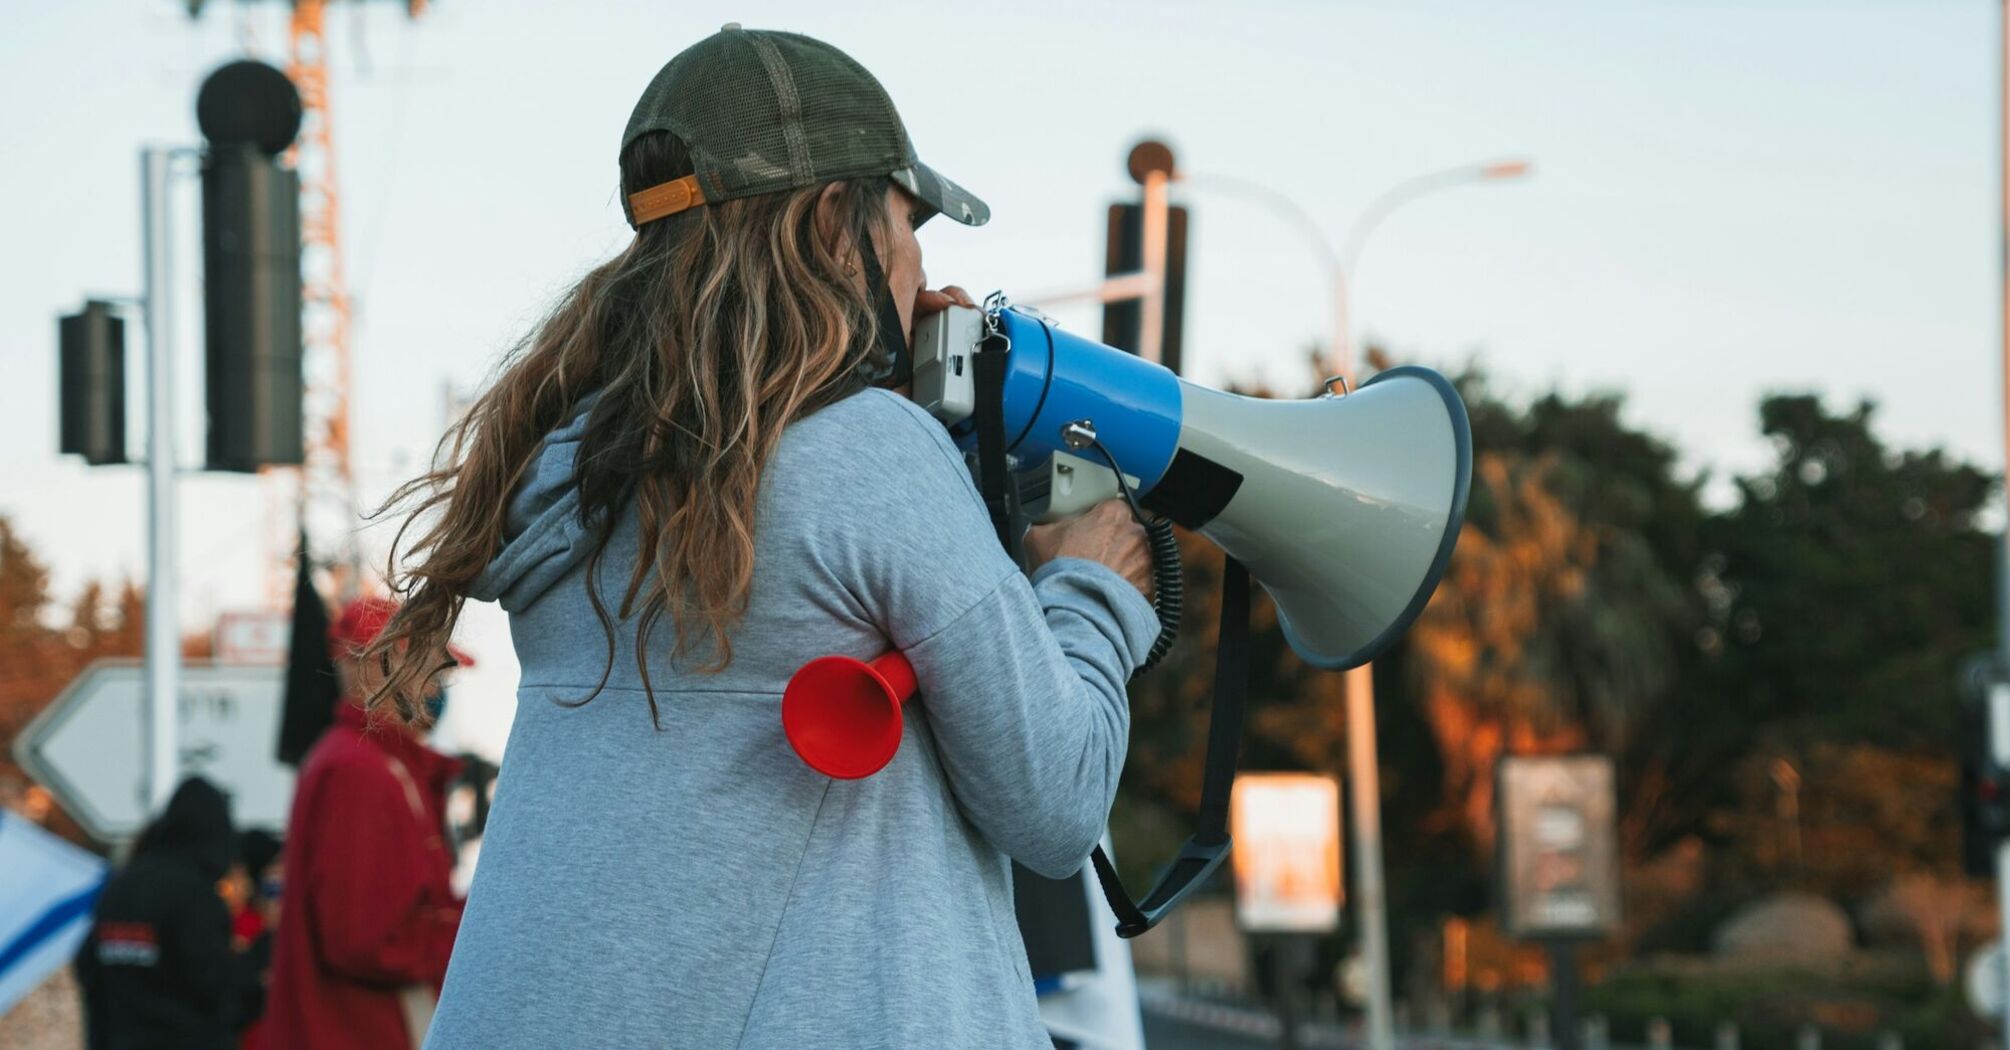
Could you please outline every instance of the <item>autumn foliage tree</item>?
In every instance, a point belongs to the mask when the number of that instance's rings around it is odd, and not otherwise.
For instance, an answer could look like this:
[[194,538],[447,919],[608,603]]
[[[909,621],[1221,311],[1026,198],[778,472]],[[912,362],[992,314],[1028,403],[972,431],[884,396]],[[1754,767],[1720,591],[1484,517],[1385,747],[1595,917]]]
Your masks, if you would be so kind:
[[[18,788],[27,779],[13,760],[12,743],[21,730],[92,660],[110,656],[138,656],[143,648],[144,596],[130,581],[111,592],[95,581],[85,585],[67,605],[51,595],[48,565],[37,556],[7,518],[0,515],[0,781]],[[58,826],[75,835],[75,828],[64,823]]]

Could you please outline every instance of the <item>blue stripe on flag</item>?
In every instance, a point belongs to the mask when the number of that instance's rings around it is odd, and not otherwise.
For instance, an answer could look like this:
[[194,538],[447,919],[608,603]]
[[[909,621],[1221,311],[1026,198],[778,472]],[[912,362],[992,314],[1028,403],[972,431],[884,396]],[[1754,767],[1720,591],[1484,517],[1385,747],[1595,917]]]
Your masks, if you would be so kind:
[[4,976],[16,963],[80,917],[88,916],[105,885],[102,879],[94,885],[52,905],[36,920],[4,946],[0,946],[0,976]]

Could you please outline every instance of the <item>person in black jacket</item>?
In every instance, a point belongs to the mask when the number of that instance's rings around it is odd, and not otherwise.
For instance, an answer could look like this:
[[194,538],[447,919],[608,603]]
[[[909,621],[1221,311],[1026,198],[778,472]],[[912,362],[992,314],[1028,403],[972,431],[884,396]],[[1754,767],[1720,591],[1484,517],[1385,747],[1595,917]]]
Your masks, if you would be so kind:
[[142,832],[126,865],[109,879],[75,963],[84,998],[89,1050],[230,1050],[233,1044],[232,1015],[242,976],[232,946],[231,916],[216,887],[234,859],[235,843],[228,799],[207,780],[193,776],[179,786],[162,815]]

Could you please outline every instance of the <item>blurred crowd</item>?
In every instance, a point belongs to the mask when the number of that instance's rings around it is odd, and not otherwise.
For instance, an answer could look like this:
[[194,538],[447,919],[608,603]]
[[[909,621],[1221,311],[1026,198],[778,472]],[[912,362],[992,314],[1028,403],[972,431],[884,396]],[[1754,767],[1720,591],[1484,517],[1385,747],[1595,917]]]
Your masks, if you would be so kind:
[[424,729],[365,711],[378,672],[360,656],[397,609],[390,601],[365,598],[346,607],[329,632],[340,695],[327,725],[301,765],[284,842],[263,831],[234,829],[229,796],[201,777],[187,778],[143,832],[103,889],[75,964],[88,1050],[213,1050],[390,1048],[417,1046],[428,1023],[458,928],[462,903],[452,872],[468,814],[448,812],[464,764],[427,747]]

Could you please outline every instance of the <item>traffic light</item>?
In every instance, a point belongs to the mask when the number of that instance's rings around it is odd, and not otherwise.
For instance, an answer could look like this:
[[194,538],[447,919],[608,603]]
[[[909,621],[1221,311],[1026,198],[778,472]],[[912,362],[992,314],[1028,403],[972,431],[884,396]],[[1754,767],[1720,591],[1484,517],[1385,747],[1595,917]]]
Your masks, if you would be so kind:
[[253,471],[267,464],[300,464],[304,456],[299,178],[277,158],[297,134],[301,113],[298,93],[280,70],[246,60],[225,65],[206,79],[197,101],[198,118],[208,143],[201,172],[206,326],[207,466],[214,470]]
[[1967,874],[1976,878],[1997,875],[1997,849],[2010,835],[2010,771],[1999,761],[1993,747],[1990,705],[1992,690],[2006,688],[2000,665],[1988,654],[1969,659],[1962,672],[1960,809],[1963,865]]
[[[1175,373],[1181,372],[1185,271],[1188,212],[1184,206],[1169,206],[1160,363]],[[1143,267],[1143,207],[1135,204],[1113,204],[1108,213],[1105,274],[1111,276],[1137,272]],[[1134,353],[1138,352],[1142,310],[1142,300],[1130,299],[1106,303],[1103,312],[1102,343]]]
[[125,428],[124,321],[114,313],[112,304],[94,300],[86,302],[81,312],[59,318],[59,453],[82,455],[90,465],[126,463]]

